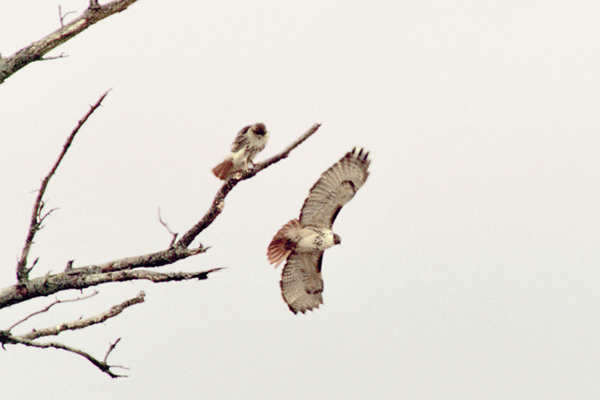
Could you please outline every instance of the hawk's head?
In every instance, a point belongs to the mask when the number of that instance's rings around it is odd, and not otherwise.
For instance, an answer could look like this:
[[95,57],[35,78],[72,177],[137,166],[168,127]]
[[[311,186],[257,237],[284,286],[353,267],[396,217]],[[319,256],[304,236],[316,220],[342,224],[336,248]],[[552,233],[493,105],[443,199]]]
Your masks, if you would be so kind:
[[334,245],[341,244],[341,237],[337,234],[334,233],[333,236],[334,241]]
[[258,136],[263,136],[267,134],[267,130],[265,124],[263,123],[257,123],[253,125],[252,125],[251,129],[253,134],[257,135]]

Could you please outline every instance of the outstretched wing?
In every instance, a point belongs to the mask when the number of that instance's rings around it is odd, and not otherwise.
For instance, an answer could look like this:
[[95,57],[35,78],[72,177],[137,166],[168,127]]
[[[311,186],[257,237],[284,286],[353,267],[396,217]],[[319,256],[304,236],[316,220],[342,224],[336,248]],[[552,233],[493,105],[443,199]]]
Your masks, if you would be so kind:
[[355,193],[365,182],[369,174],[368,169],[370,162],[368,158],[369,153],[361,148],[359,152],[355,148],[349,152],[339,161],[322,174],[320,178],[311,189],[301,211],[300,220],[302,226],[312,226],[330,229],[341,208],[354,197]]
[[323,284],[321,273],[321,264],[323,256],[323,251],[306,253],[297,253],[294,251],[290,255],[284,268],[280,284],[283,297],[291,311],[295,313],[299,312],[303,313],[308,310],[319,307],[323,302],[322,298]]
[[249,125],[244,127],[238,132],[234,141],[232,144],[231,151],[233,153],[235,153],[239,151],[246,146],[248,140],[247,136],[248,132],[251,127],[251,125]]

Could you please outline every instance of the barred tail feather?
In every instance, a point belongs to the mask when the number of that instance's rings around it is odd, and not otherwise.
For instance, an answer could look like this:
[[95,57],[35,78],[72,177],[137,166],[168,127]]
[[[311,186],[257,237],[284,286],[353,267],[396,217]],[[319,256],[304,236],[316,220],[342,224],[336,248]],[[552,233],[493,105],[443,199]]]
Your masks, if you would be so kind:
[[285,261],[296,246],[296,243],[290,238],[289,233],[302,227],[298,219],[295,219],[290,221],[281,228],[274,237],[268,247],[267,256],[270,264],[275,264],[275,268],[277,268],[281,262]]
[[231,159],[227,157],[227,159],[215,167],[214,167],[212,171],[216,177],[222,180],[226,180],[230,176],[233,171],[234,167],[234,165]]

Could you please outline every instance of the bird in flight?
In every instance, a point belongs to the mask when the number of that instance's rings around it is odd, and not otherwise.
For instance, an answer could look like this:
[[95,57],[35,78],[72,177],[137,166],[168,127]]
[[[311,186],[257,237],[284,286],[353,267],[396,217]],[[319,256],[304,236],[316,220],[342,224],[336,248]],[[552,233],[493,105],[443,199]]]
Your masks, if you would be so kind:
[[235,173],[239,171],[247,171],[249,162],[253,164],[252,161],[257,154],[264,149],[269,138],[269,134],[264,123],[256,123],[252,125],[246,126],[239,131],[231,147],[231,155],[229,156],[212,170],[215,176],[222,180],[226,180]]
[[341,208],[353,198],[355,194],[365,182],[369,175],[368,168],[371,161],[368,157],[369,153],[363,149],[354,149],[325,171],[311,189],[302,207],[299,219],[292,219],[280,229],[268,246],[267,255],[269,262],[276,267],[286,259],[280,284],[283,297],[290,310],[295,313],[318,308],[322,302],[323,281],[321,271],[324,250],[342,242],[340,236],[332,232],[332,226]]

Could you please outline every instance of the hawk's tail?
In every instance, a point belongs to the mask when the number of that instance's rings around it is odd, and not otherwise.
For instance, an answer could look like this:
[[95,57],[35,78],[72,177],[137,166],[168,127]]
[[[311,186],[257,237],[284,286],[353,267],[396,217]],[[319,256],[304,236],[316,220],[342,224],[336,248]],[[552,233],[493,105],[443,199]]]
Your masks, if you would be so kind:
[[234,169],[234,165],[231,159],[232,158],[227,158],[221,163],[215,167],[213,168],[212,173],[213,172],[215,176],[222,180],[226,180],[232,173]]
[[275,268],[277,268],[281,262],[287,259],[290,254],[294,249],[296,245],[289,237],[288,232],[292,230],[296,230],[302,228],[298,218],[290,221],[281,228],[274,237],[268,247],[267,256],[270,264],[275,264]]

